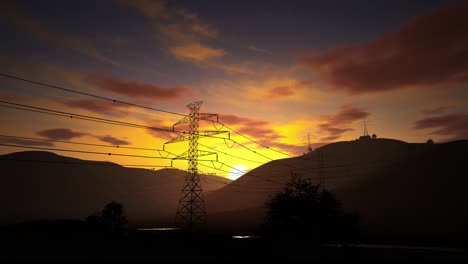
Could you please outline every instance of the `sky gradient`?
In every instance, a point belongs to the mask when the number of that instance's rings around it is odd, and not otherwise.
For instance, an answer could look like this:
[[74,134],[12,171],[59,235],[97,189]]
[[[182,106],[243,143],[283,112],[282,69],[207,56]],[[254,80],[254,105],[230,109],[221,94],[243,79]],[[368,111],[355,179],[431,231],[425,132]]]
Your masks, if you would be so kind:
[[[148,1],[117,1],[1,1],[0,73],[179,113],[188,113],[187,104],[194,101],[204,101],[200,112],[219,114],[219,121],[264,145],[256,144],[234,133],[230,137],[250,149],[222,139],[201,139],[201,144],[220,150],[219,161],[234,166],[244,165],[249,170],[269,160],[288,157],[270,148],[296,156],[307,152],[307,136],[310,132],[312,148],[336,141],[354,140],[363,134],[363,120],[368,120],[368,133],[382,137],[422,143],[431,138],[435,143],[468,138],[468,1]],[[34,138],[160,149],[174,134],[146,129],[116,126],[0,107],[1,134]],[[0,81],[0,99],[4,101],[127,122],[170,129],[181,117],[65,92],[2,77]],[[107,160],[121,164],[170,165],[170,161],[93,154],[56,152],[84,159]],[[94,151],[111,151],[97,147],[2,137],[0,143]],[[155,151],[120,149],[111,152],[135,155],[160,155]],[[179,155],[187,149],[187,143],[175,143],[165,147]],[[206,130],[227,129],[219,124],[203,121],[200,128]],[[207,162],[199,169],[203,172],[216,172],[212,167],[221,168],[223,164]],[[0,145],[0,154],[23,150]],[[174,166],[185,169],[187,162],[175,161]],[[251,162],[236,158],[232,155],[257,161]],[[218,175],[229,176],[227,172],[218,171]]]

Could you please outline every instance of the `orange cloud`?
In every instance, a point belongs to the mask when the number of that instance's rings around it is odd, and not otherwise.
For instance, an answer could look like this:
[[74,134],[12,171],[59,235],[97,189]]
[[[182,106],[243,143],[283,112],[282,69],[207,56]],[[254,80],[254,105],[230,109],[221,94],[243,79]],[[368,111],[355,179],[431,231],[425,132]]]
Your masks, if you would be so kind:
[[362,44],[341,46],[316,55],[303,57],[301,62],[312,71],[318,75],[319,80],[329,84],[331,88],[346,91],[351,94],[357,94],[384,91],[409,87],[424,87],[436,84],[464,82],[468,82],[468,2],[454,4],[425,15],[419,16],[404,24],[396,30],[386,33],[372,41]]
[[220,57],[224,56],[225,54],[224,50],[220,49],[215,49],[202,45],[198,43],[189,43],[191,44],[179,45],[173,46],[169,48],[169,51],[177,58],[181,60],[192,60],[196,62],[202,62],[213,58]]
[[286,97],[294,94],[296,90],[291,87],[285,86],[279,86],[271,89],[269,91],[268,97],[271,98]]
[[127,4],[141,12],[147,17],[153,20],[160,35],[166,42],[168,51],[178,59],[196,62],[198,63],[208,61],[214,58],[225,56],[226,52],[222,49],[209,47],[201,42],[205,38],[218,38],[218,33],[215,28],[208,24],[201,22],[196,13],[191,12],[185,9],[167,5],[165,1],[159,1],[139,0],[137,1],[131,1]]
[[251,94],[253,93],[257,96],[261,96],[270,99],[303,100],[305,95],[304,93],[307,92],[304,88],[305,86],[302,81],[290,76],[286,76],[284,77],[277,77],[259,82],[252,82],[248,83],[245,87],[247,91]]
[[198,22],[192,22],[194,23],[190,24],[190,28],[192,31],[193,32],[205,37],[211,38],[215,38],[218,36],[218,32],[212,27],[210,25]]

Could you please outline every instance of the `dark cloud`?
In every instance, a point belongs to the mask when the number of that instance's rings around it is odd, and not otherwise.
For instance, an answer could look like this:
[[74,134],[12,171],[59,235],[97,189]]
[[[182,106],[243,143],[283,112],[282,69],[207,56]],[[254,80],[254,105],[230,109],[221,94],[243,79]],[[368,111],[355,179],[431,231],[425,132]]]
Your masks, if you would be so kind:
[[417,120],[414,124],[413,128],[418,130],[427,129],[432,129],[433,131],[429,133],[435,135],[445,136],[447,140],[468,139],[468,114],[462,113],[455,113],[453,114],[449,114],[430,117]]
[[66,128],[59,128],[55,129],[50,129],[37,132],[35,133],[46,138],[54,140],[67,140],[87,135],[86,133],[76,132]]
[[101,100],[96,100],[82,99],[80,100],[72,100],[66,101],[61,103],[67,106],[75,108],[84,109],[96,113],[100,114],[104,114],[116,116],[122,116],[127,114],[127,112],[122,110],[129,107],[127,105]]
[[293,87],[285,86],[277,86],[279,87],[275,87],[269,90],[268,97],[269,98],[275,98],[286,97],[295,94],[295,90]]
[[309,68],[318,75],[319,80],[329,84],[331,88],[338,90],[344,90],[352,94],[390,90],[414,86],[424,87],[436,84],[468,82],[468,2],[446,6],[429,14],[416,17],[395,30],[384,34],[370,42],[360,44],[337,47],[328,51],[310,56],[303,57],[302,62]]
[[190,89],[185,87],[163,87],[152,84],[135,81],[123,80],[118,78],[107,76],[103,74],[96,73],[90,76],[90,81],[99,88],[106,91],[111,91],[115,93],[123,95],[134,98],[141,98],[161,100],[174,99],[181,97],[185,95],[190,92]]
[[112,144],[113,145],[130,145],[132,144],[128,141],[123,140],[119,139],[116,138],[109,135],[105,135],[107,136],[97,136],[95,137],[101,141]]
[[0,99],[8,101],[24,101],[32,99],[29,96],[21,95],[13,93],[7,92],[1,92],[0,95]]
[[315,84],[315,82],[311,80],[301,80],[300,82],[299,80],[299,85],[302,86],[309,86],[313,84]]
[[[341,137],[342,134],[348,131],[352,131],[355,129],[349,128],[341,128],[333,127],[334,125],[332,124],[320,124],[319,127],[319,132],[322,133],[328,134],[328,136],[321,138],[321,140],[328,141],[334,141]],[[335,124],[335,125],[339,125],[340,124]]]
[[220,115],[219,119],[221,123],[225,123],[231,125],[255,126],[266,126],[270,125],[270,122],[262,120],[251,118],[246,117],[242,117],[234,115],[226,114],[228,115]]
[[10,138],[4,137],[0,137],[0,143],[9,144],[15,144],[27,146],[53,146],[55,145],[51,142],[43,141],[39,141],[23,139]]
[[426,108],[422,110],[422,113],[430,115],[434,115],[446,113],[445,112],[451,107],[447,106],[439,106],[441,107]]
[[355,130],[349,127],[349,125],[356,121],[365,119],[370,116],[370,113],[363,109],[350,106],[346,105],[342,106],[338,113],[330,116],[324,116],[321,118],[323,123],[318,125],[319,129],[319,133],[328,135],[320,139],[326,141],[332,141],[336,140],[341,137],[343,133]]
[[[225,123],[230,126],[236,125],[240,127],[236,130],[241,133],[254,138],[258,140],[265,140],[270,143],[274,142],[273,141],[283,137],[271,128],[274,126],[270,122],[263,120],[257,119],[244,117],[240,117],[235,115],[220,115],[219,119],[221,123]],[[270,145],[269,143],[265,145]]]
[[[149,129],[149,128],[145,130],[155,138],[160,139],[168,140],[168,141],[176,137],[178,135],[177,134],[159,130],[155,129]],[[172,127],[167,127],[165,126],[163,121],[161,120],[147,120],[146,122],[145,120],[145,125],[150,127],[161,128],[169,130],[172,130]]]

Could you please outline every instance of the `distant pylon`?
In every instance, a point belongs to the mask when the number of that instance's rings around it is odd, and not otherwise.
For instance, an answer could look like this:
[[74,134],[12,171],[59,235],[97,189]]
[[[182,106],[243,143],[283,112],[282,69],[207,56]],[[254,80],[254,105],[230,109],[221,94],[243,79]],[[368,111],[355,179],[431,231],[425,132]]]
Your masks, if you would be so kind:
[[179,202],[175,221],[177,226],[191,228],[197,225],[206,225],[206,210],[203,193],[197,169],[198,160],[198,141],[199,135],[198,131],[199,123],[199,109],[202,103],[201,101],[189,104],[188,107],[191,111],[188,117],[189,119],[189,131],[188,135],[189,143],[189,148],[187,153],[188,163],[188,172],[182,190]]
[[369,136],[367,128],[367,122],[368,121],[364,120],[364,135],[362,136],[367,137]]
[[308,133],[308,151],[311,152],[312,152],[312,149],[310,141],[310,133]]

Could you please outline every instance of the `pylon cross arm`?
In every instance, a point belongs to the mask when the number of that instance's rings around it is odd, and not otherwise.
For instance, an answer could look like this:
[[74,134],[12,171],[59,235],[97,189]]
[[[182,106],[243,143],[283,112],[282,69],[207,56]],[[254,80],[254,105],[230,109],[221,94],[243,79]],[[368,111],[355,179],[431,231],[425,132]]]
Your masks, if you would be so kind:
[[[189,159],[189,152],[187,151],[173,158],[173,160],[182,160]],[[217,152],[213,152],[198,150],[197,155],[198,157],[212,155],[217,155]]]
[[[191,116],[193,115],[186,116],[180,120],[176,123],[175,122],[174,126],[190,123],[191,123],[193,119],[210,121],[217,122],[218,122],[218,114],[206,113],[196,113],[198,114]],[[174,128],[173,129],[174,131]]]
[[[199,136],[200,137],[211,137],[215,135],[221,134],[228,133],[228,135],[226,139],[230,139],[230,135],[229,131],[218,131],[214,130],[216,131],[200,131],[194,134]],[[184,133],[185,134],[180,134],[175,138],[165,143],[165,144],[169,144],[178,142],[190,140],[190,134]]]

